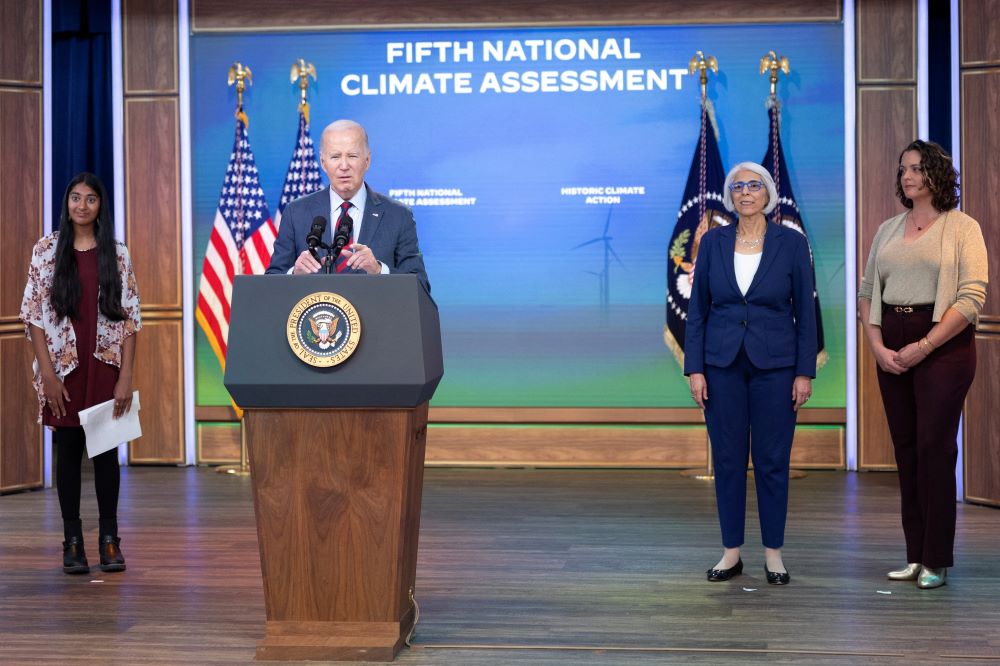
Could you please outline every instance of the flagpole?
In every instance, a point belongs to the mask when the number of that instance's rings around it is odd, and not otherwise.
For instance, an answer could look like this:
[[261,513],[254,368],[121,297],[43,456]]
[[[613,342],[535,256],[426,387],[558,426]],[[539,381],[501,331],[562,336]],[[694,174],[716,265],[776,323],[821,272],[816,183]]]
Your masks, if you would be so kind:
[[[773,212],[772,221],[781,225],[781,188],[779,159],[777,139],[780,128],[779,120],[780,116],[780,103],[777,97],[776,90],[779,72],[790,75],[790,64],[787,57],[778,55],[774,50],[771,50],[760,59],[760,75],[768,74],[769,88],[768,106],[773,109],[771,125],[769,129],[769,140],[772,144],[773,163],[770,167],[778,195],[779,200]],[[798,469],[789,469],[789,479],[806,478],[807,473]]]
[[[706,56],[699,49],[689,63],[689,74],[699,73],[700,90],[701,130],[699,141],[699,152],[700,170],[703,177],[706,169],[705,133],[713,130],[709,127],[707,90],[708,72],[718,73],[718,63],[716,58],[710,55]],[[710,438],[706,424],[705,434],[706,464],[705,468],[697,468],[684,470],[680,473],[682,477],[710,481],[714,480],[714,463]],[[703,219],[706,213],[706,201],[705,180],[702,176],[699,191],[699,204],[698,219]],[[702,421],[706,419],[702,410]]]
[[248,461],[248,452],[246,438],[246,430],[244,420],[241,416],[240,421],[240,459],[239,464],[234,466],[221,466],[215,469],[217,473],[227,474],[241,477],[250,476],[250,471]]
[[[269,219],[254,231],[251,238],[258,233],[266,248],[266,252],[252,251],[255,257],[241,256],[233,259],[231,263],[245,267],[253,274],[258,274],[266,268],[272,253],[272,246],[284,206],[291,201],[322,188],[321,176],[309,130],[309,105],[307,95],[310,77],[314,82],[317,78],[315,65],[299,58],[291,67],[290,82],[297,86],[299,94],[298,114],[299,120],[295,144],[282,190],[278,210],[272,227],[268,214],[263,216]],[[237,96],[237,136],[234,152],[239,158],[252,157],[248,139],[242,148],[243,132],[249,123],[243,108],[243,93],[247,84],[252,83],[252,74],[249,68],[236,61],[229,71],[229,85],[235,85]],[[247,425],[242,411],[234,402],[233,407],[240,424],[240,456],[239,465],[218,468],[218,472],[239,476],[250,475],[247,446]],[[257,189],[261,200],[254,207],[266,210],[266,203],[256,178],[252,177],[251,189]],[[243,248],[251,248],[259,244],[245,238]],[[225,370],[224,353],[216,352]],[[242,256],[246,250],[240,250]]]
[[[249,123],[243,109],[243,94],[248,82],[252,84],[252,71],[237,61],[231,67],[228,72],[228,85],[232,86],[235,82],[237,97],[237,107],[235,115],[238,120],[242,120],[245,127]],[[239,477],[245,477],[250,475],[248,460],[244,414],[242,410],[233,401],[233,406],[239,420],[240,428],[240,455],[239,464],[235,466],[221,466],[215,469],[217,473],[226,474]]]
[[308,100],[309,79],[317,81],[317,71],[314,64],[301,58],[292,64],[290,72],[290,82],[298,88],[299,94],[298,114],[299,118],[296,139],[280,195],[278,208],[274,220],[276,227],[280,229],[280,222],[286,205],[296,199],[321,189],[322,183],[321,173],[316,159],[314,146],[310,133],[310,106]]
[[307,63],[304,59],[300,58],[292,65],[290,75],[290,82],[294,84],[297,83],[300,91],[300,100],[298,108],[299,112],[304,115],[307,125],[310,121],[310,108],[307,99],[307,94],[310,76],[315,82],[317,79],[317,72],[313,63]]
[[780,103],[777,98],[776,89],[779,71],[787,75],[791,72],[788,57],[777,55],[775,51],[771,50],[760,59],[760,73],[769,75],[769,87],[768,108],[774,108],[771,125],[769,129],[769,140],[772,144],[773,165],[763,165],[769,167],[775,183],[779,199],[772,214],[772,221],[780,223],[781,218],[780,169],[778,163],[777,137],[779,129],[778,122],[780,111]]

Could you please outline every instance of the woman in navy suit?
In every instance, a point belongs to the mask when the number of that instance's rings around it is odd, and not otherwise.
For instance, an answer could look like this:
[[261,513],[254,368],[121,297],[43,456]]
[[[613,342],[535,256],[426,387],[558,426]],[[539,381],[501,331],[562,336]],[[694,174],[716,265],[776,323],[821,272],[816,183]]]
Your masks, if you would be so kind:
[[816,367],[817,345],[813,273],[807,240],[799,231],[766,221],[778,201],[773,179],[762,165],[744,161],[731,169],[725,182],[724,205],[739,216],[737,224],[715,228],[703,236],[696,261],[686,329],[684,370],[689,379],[692,397],[704,410],[715,463],[715,485],[724,552],[719,562],[706,572],[709,581],[725,581],[744,571],[740,551],[744,538],[747,461],[752,456],[767,580],[770,584],[785,585],[790,579],[781,557],[787,508],[790,455],[797,409],[810,398]]

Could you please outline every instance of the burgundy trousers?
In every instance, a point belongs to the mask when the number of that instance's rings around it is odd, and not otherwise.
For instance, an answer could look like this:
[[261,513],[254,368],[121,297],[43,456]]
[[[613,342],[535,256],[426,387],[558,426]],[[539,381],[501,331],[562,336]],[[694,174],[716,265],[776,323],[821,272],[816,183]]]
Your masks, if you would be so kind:
[[[956,438],[965,397],[973,381],[976,365],[974,327],[970,325],[930,354],[925,360],[901,375],[894,375],[878,369],[877,374],[895,454],[900,485],[902,524],[906,541],[907,561],[933,568],[952,567],[956,514],[956,493],[955,468],[957,457]],[[919,341],[934,326],[931,309],[897,312],[896,305],[883,307],[881,328],[884,345],[897,351],[909,343]]]

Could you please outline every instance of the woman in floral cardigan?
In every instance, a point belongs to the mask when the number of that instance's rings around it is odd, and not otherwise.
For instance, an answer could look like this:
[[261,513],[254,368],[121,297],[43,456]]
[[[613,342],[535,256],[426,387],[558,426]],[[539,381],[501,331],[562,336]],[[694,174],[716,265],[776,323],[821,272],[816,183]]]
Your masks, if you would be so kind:
[[[115,419],[131,407],[136,334],[141,327],[139,295],[126,245],[115,241],[106,189],[95,175],[83,172],[70,181],[63,200],[59,230],[39,240],[34,247],[20,314],[35,355],[34,384],[38,393],[40,421],[53,430],[53,442],[56,453],[56,482],[64,525],[63,570],[67,573],[89,573],[80,518],[81,464],[87,442],[77,414],[85,408],[113,399]],[[126,569],[117,528],[117,509],[120,479],[117,450],[113,449],[93,458],[99,514],[100,569],[107,572]]]

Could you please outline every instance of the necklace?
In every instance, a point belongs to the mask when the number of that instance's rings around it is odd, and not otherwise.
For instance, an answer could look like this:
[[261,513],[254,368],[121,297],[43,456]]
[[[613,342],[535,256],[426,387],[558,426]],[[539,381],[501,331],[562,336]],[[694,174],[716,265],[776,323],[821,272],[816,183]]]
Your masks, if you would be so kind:
[[755,238],[749,238],[742,233],[738,228],[737,230],[736,237],[741,244],[748,249],[756,249],[762,244],[764,237],[764,233]]
[[[908,217],[917,231],[921,231],[930,224],[930,222],[926,222],[921,225],[917,222],[916,218],[913,214],[912,210],[907,213]],[[933,219],[930,221],[933,222]]]

